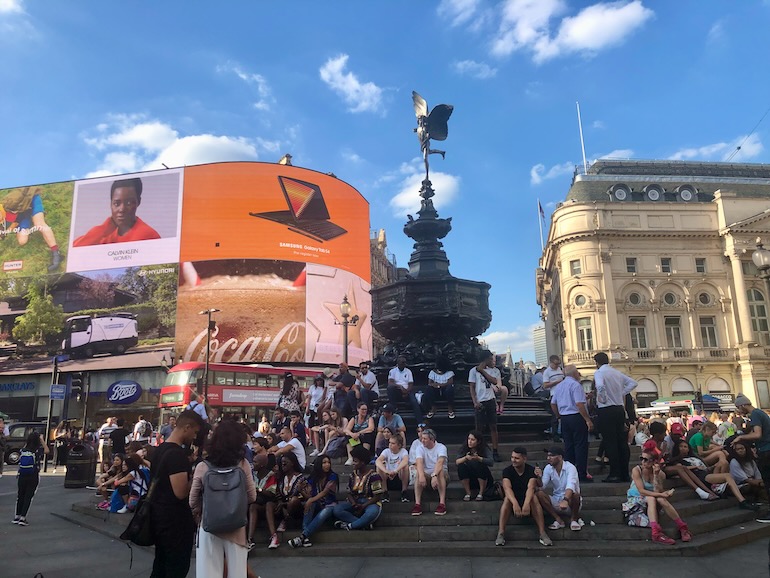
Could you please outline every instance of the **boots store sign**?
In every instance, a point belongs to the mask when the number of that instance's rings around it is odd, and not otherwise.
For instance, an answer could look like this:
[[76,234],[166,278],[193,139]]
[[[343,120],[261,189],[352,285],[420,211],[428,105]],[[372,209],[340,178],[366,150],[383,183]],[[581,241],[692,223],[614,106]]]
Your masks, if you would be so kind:
[[120,405],[126,405],[136,402],[141,396],[142,392],[142,388],[140,384],[134,381],[128,380],[120,380],[110,385],[106,394],[109,402]]

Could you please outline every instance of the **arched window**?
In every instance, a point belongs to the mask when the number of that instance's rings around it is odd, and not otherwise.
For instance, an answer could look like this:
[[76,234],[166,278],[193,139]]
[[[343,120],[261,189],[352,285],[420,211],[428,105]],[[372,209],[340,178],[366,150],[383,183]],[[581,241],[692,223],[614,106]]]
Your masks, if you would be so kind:
[[770,345],[770,327],[768,324],[767,308],[763,294],[759,290],[751,288],[747,291],[747,295],[749,306],[753,333],[757,341],[762,345]]

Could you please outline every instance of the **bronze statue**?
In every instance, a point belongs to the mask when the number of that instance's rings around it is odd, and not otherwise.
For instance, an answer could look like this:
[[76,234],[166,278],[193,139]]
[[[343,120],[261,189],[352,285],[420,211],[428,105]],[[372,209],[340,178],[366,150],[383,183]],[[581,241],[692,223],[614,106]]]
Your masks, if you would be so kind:
[[448,134],[448,120],[454,110],[452,105],[441,104],[434,107],[432,111],[428,114],[428,105],[424,98],[414,90],[412,93],[413,103],[418,125],[414,130],[417,134],[420,144],[426,171],[425,179],[429,180],[429,162],[428,158],[430,154],[439,154],[445,159],[445,151],[430,148],[430,139],[442,141],[446,139]]

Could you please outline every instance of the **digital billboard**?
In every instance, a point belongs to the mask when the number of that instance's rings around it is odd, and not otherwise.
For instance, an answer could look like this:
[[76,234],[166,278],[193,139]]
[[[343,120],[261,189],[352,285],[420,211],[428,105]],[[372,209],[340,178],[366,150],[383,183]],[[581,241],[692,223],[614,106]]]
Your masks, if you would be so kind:
[[[212,164],[1,190],[0,271],[0,288],[0,333],[8,333],[25,307],[29,285],[39,285],[65,313],[64,317],[136,314],[138,340],[173,341],[180,362],[205,359],[208,318],[198,313],[211,308],[219,309],[211,335],[211,360],[226,362],[306,362],[335,364],[343,359],[343,335],[339,305],[346,295],[357,322],[348,327],[348,351],[351,364],[371,358],[371,327],[369,205],[357,190],[331,175],[297,167],[266,163],[237,162]],[[61,331],[72,333],[74,320]],[[62,336],[44,336],[49,342]]]

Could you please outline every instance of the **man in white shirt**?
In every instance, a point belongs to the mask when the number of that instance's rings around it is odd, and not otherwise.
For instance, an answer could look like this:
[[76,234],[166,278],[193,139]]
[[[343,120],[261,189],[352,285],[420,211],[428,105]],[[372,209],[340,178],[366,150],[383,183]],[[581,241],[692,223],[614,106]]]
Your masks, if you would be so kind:
[[553,412],[560,419],[565,448],[565,457],[568,462],[576,466],[579,474],[580,480],[586,482],[594,482],[587,470],[588,460],[588,432],[593,430],[593,424],[586,407],[586,396],[582,385],[579,380],[581,376],[575,365],[568,365],[564,368],[565,378],[559,385],[552,389],[551,406]]
[[435,515],[446,515],[446,509],[445,502],[447,485],[449,477],[447,458],[447,449],[445,445],[437,442],[435,432],[428,428],[421,433],[422,447],[417,447],[417,456],[416,465],[417,479],[414,487],[415,491],[415,505],[411,513],[412,517],[422,515],[421,498],[423,491],[429,487],[438,492],[439,496],[439,503],[435,511]]
[[544,388],[543,385],[544,381],[543,376],[544,368],[538,368],[532,376],[530,380],[532,387],[534,391],[533,395],[545,399],[549,399],[550,395],[549,391]]
[[397,366],[391,369],[388,375],[388,385],[387,389],[389,402],[395,404],[404,401],[407,397],[413,410],[415,420],[418,422],[422,421],[423,415],[421,405],[416,396],[418,392],[414,385],[414,380],[412,372],[406,365],[406,358],[400,355],[397,360]]
[[306,459],[305,450],[301,443],[293,434],[290,426],[284,426],[281,430],[279,434],[282,440],[278,445],[271,448],[268,451],[275,454],[277,460],[279,456],[290,452],[295,454],[299,463],[301,470],[304,471],[306,464]]
[[147,420],[145,420],[143,415],[139,415],[138,420],[133,429],[133,436],[132,434],[133,441],[138,441],[144,443],[149,443],[152,435],[152,427]]
[[406,449],[403,448],[403,441],[400,436],[394,435],[389,439],[389,446],[380,455],[376,461],[376,468],[382,479],[386,487],[386,492],[382,502],[390,501],[388,492],[392,490],[401,492],[401,501],[405,503],[409,501],[406,492],[409,482],[409,455]]
[[351,388],[347,395],[349,404],[353,407],[357,407],[359,401],[363,401],[371,411],[375,409],[376,402],[379,397],[379,388],[377,379],[374,373],[369,370],[369,365],[366,361],[359,364],[359,371]]
[[630,452],[625,429],[626,415],[624,403],[626,395],[637,387],[637,382],[609,365],[609,359],[606,353],[600,351],[594,357],[597,367],[594,377],[598,412],[599,432],[604,443],[606,455],[610,462],[610,469],[609,476],[603,481],[609,483],[630,481],[629,470]]
[[[564,373],[561,367],[561,361],[558,355],[551,355],[549,358],[549,365],[543,372],[543,388],[549,392],[549,397],[553,395],[553,389],[565,378]],[[561,441],[558,434],[559,428],[559,419],[557,415],[553,414],[551,422],[551,432],[554,441],[559,442]]]
[[507,395],[507,390],[502,384],[499,371],[494,364],[494,356],[489,350],[484,350],[481,355],[482,359],[476,367],[471,368],[468,378],[470,395],[475,409],[475,423],[476,429],[483,432],[486,425],[489,427],[493,452],[493,459],[497,462],[501,461],[498,451],[498,440],[497,417],[500,412],[496,401],[495,392],[500,391],[503,404]]
[[100,461],[104,466],[106,463],[108,468],[112,461],[111,450],[110,434],[117,428],[117,417],[108,417],[105,423],[100,428],[98,431],[99,445],[99,457]]
[[[537,497],[544,511],[548,512],[555,520],[549,529],[556,530],[564,528],[566,525],[561,516],[571,516],[570,529],[574,531],[580,531],[583,525],[580,515],[580,511],[582,503],[577,469],[572,463],[564,460],[562,447],[555,446],[547,450],[547,458],[548,464],[543,472],[537,469],[538,485],[542,488],[537,491]],[[546,493],[551,488],[551,494]]]
[[209,419],[205,406],[206,398],[202,395],[196,395],[196,399],[191,402],[188,405],[186,409],[190,409],[194,411],[202,418],[204,422],[208,423]]

